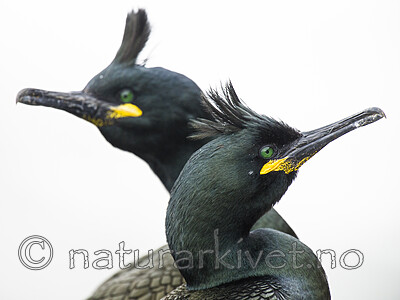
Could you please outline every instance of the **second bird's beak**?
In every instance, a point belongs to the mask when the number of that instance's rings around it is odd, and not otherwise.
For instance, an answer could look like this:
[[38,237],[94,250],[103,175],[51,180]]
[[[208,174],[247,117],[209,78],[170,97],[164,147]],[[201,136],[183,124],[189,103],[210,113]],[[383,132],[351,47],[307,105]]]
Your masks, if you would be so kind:
[[86,120],[100,127],[114,124],[116,119],[131,117],[139,117],[142,115],[142,111],[135,105],[128,103],[127,104],[115,105],[98,99],[83,92],[74,92],[66,93],[54,92],[36,89],[24,89],[18,93],[16,101],[22,103],[32,105],[38,105],[50,107],[66,111],[76,116]]
[[300,137],[295,141],[290,146],[284,153],[279,154],[279,158],[272,159],[263,166],[259,174],[263,175],[275,171],[283,171],[287,174],[291,172],[296,171],[309,159],[329,143],[334,140],[355,129],[372,123],[386,116],[382,110],[378,108],[370,108],[337,122],[331,124],[312,131],[302,132]]

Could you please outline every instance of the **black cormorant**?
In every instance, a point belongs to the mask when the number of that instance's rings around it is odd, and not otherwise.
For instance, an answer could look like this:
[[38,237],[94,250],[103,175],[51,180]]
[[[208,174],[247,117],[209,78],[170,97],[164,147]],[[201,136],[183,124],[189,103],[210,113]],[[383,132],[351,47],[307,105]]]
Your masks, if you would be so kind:
[[[115,147],[131,152],[146,161],[169,191],[184,165],[193,152],[200,148],[209,139],[197,140],[186,139],[193,132],[187,125],[192,118],[212,118],[203,108],[201,102],[201,91],[195,83],[184,75],[162,68],[147,68],[137,63],[137,58],[150,36],[150,27],[145,10],[139,10],[128,14],[122,43],[112,63],[92,79],[81,92],[62,93],[33,89],[24,89],[17,95],[17,101],[25,104],[46,106],[67,111],[96,125],[105,138]],[[150,290],[158,299],[168,291],[181,284],[182,280],[177,270],[172,267],[173,260],[164,255],[164,268],[157,271],[157,277],[154,270],[132,269],[120,271],[102,285],[93,295],[93,299],[102,299],[113,291],[113,296],[130,295],[131,299],[139,299]],[[260,219],[254,228],[269,227],[296,236],[292,229],[275,210],[271,209],[267,214]],[[155,278],[152,283],[147,279],[150,274]],[[153,260],[157,260],[158,251],[156,249]],[[147,261],[147,257],[142,257],[142,261]],[[130,286],[125,288],[128,281]],[[153,283],[158,280],[159,284]]]
[[175,261],[187,283],[164,298],[168,300],[195,299],[293,299],[320,300],[331,299],[325,274],[316,256],[307,246],[291,236],[272,229],[264,228],[250,231],[257,219],[279,201],[295,178],[299,168],[327,144],[350,131],[374,122],[385,116],[380,108],[371,108],[335,123],[312,131],[300,132],[284,123],[254,112],[240,101],[231,84],[227,84],[222,97],[215,89],[210,92],[206,101],[216,120],[198,120],[194,124],[198,131],[197,136],[214,139],[194,153],[184,167],[173,187],[167,211],[166,224],[167,240]]

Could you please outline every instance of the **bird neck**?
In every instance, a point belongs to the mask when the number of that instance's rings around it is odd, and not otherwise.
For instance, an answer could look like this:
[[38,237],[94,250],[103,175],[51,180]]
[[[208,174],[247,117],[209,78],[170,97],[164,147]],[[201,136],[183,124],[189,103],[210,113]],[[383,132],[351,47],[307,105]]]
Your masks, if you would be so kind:
[[[268,253],[277,249],[277,236],[285,235],[277,231],[272,230],[266,231],[276,239],[271,243],[271,236],[267,239],[254,234],[250,229],[266,208],[261,206],[251,211],[249,215],[238,213],[233,214],[234,208],[226,207],[220,210],[204,209],[196,205],[179,203],[172,194],[167,213],[167,239],[175,261],[186,281],[189,289],[202,289],[216,286],[251,276],[262,276],[269,272],[257,266],[264,257],[259,256],[259,252]],[[204,203],[223,200],[217,199],[203,198]],[[189,202],[199,204],[194,201],[185,198]]]
[[[232,206],[211,210],[201,208],[192,198],[186,198],[185,203],[181,203],[175,196],[176,186],[174,186],[167,212],[166,226],[167,238],[171,253],[181,273],[185,279],[189,290],[202,290],[241,280],[247,278],[269,276],[269,278],[276,278],[281,282],[288,282],[294,286],[293,290],[302,294],[321,290],[324,295],[329,295],[329,289],[325,274],[317,258],[311,249],[297,239],[287,234],[271,229],[258,229],[253,231],[249,230],[266,208],[259,206],[253,210],[248,210],[249,215],[245,214],[246,208],[241,213]],[[226,199],[208,198],[201,198],[205,203],[224,201]],[[254,197],[254,202],[261,200]],[[247,199],[238,199],[239,202]]]
[[185,164],[192,154],[202,146],[205,143],[201,141],[187,141],[178,147],[174,147],[171,151],[164,151],[163,155],[157,155],[146,153],[141,153],[137,155],[139,156],[147,162],[149,166],[161,181],[166,189],[170,192],[176,180],[179,175]]

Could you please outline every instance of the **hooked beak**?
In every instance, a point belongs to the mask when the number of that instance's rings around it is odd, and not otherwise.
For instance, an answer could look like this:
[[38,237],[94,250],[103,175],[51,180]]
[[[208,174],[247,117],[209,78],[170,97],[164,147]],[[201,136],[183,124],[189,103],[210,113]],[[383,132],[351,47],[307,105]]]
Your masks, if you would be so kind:
[[36,89],[23,89],[18,93],[16,101],[22,103],[30,105],[38,105],[50,107],[66,111],[78,117],[86,120],[100,127],[114,124],[116,119],[131,117],[139,117],[142,115],[142,111],[135,105],[128,103],[127,104],[115,105],[100,100],[90,95],[83,92],[76,92],[64,93],[48,91]]
[[261,169],[260,174],[263,175],[273,171],[283,171],[287,174],[291,172],[296,171],[308,160],[324,147],[332,141],[357,128],[371,124],[384,117],[386,117],[384,113],[381,109],[374,107],[365,110],[361,112],[337,122],[331,124],[312,131],[302,132],[300,137],[295,141],[285,153],[279,155],[281,158],[269,160]]

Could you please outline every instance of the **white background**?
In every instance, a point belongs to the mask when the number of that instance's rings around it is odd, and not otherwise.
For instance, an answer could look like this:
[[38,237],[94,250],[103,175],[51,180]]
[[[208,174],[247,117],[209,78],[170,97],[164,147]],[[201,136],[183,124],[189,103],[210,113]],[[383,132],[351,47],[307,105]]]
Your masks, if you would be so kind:
[[[144,162],[131,154],[113,148],[91,124],[64,112],[47,108],[15,105],[15,97],[20,88],[31,87],[60,91],[80,90],[96,74],[111,62],[121,42],[127,12],[138,7],[146,8],[154,31],[141,58],[149,57],[148,66],[160,66],[185,74],[205,89],[231,78],[241,99],[257,111],[280,119],[301,130],[310,130],[335,121],[371,106],[378,106],[386,112],[388,118],[350,133],[327,147],[301,169],[298,177],[276,208],[296,231],[302,241],[314,249],[334,249],[339,256],[348,249],[358,249],[364,253],[365,262],[358,270],[331,269],[327,259],[323,264],[328,276],[333,299],[400,299],[399,210],[399,161],[400,5],[398,1],[245,1],[153,1],[63,1],[0,1],[0,150],[0,221],[1,239],[0,298],[8,299],[84,299],[105,279],[117,270],[117,261],[113,271],[83,270],[80,263],[75,270],[68,269],[68,250],[84,248],[91,252],[90,262],[95,259],[93,252],[100,249],[117,250],[118,242],[125,241],[127,249],[147,250],[165,244],[164,220],[168,194]],[[23,268],[17,257],[18,246],[25,237],[35,234],[42,235],[49,239],[55,249],[53,261],[44,271],[33,271]]]

